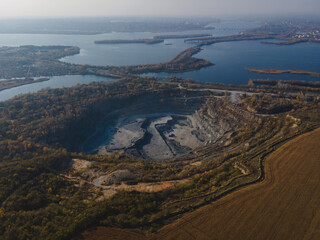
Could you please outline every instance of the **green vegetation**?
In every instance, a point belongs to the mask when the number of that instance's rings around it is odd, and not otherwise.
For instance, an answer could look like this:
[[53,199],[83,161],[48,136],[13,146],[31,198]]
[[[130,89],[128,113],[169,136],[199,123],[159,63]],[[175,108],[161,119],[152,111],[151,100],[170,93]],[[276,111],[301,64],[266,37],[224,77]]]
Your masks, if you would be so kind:
[[56,46],[23,46],[19,47],[0,47],[0,78],[10,79],[11,78],[18,78],[48,76],[59,75],[78,74],[82,73],[82,68],[71,64],[64,63],[59,61],[60,58],[71,55],[77,54],[81,51],[78,47]]
[[208,37],[213,35],[207,34],[187,34],[185,35],[162,35],[154,36],[154,38],[150,39],[134,39],[130,40],[126,39],[106,40],[99,40],[95,41],[95,44],[130,44],[134,43],[135,44],[139,43],[150,44],[154,44],[163,43],[165,39],[178,39],[191,38],[195,38]]
[[[79,47],[35,46],[7,47],[0,48],[0,77],[9,79],[16,77],[26,78],[2,81],[2,89],[29,83],[28,77],[76,74],[91,74],[121,78],[121,80],[111,83],[97,83],[69,88],[46,90],[16,97],[0,104],[0,239],[70,239],[80,232],[93,226],[100,225],[133,229],[145,233],[150,233],[186,213],[218,199],[241,187],[261,181],[264,177],[263,165],[265,157],[289,140],[301,134],[320,126],[319,83],[310,83],[299,81],[250,80],[248,86],[241,86],[204,83],[172,77],[168,83],[157,82],[152,78],[140,78],[135,75],[150,72],[182,72],[194,70],[213,65],[208,61],[192,57],[201,50],[200,46],[217,42],[284,37],[284,33],[273,26],[267,26],[239,35],[223,37],[192,36],[198,45],[185,50],[168,62],[133,66],[96,66],[69,64],[58,60],[63,57],[79,53]],[[93,125],[111,111],[116,112],[119,102],[147,95],[161,96],[158,101],[163,103],[166,96],[181,98],[185,103],[189,99],[198,99],[205,96],[206,101],[197,111],[198,117],[213,122],[207,126],[217,125],[222,129],[229,129],[227,133],[217,131],[217,140],[166,161],[153,161],[119,153],[107,155],[91,155],[78,151],[77,147],[86,137],[85,131],[94,133]],[[172,35],[168,36],[159,36],[152,41],[162,41],[166,38],[183,38],[187,36]],[[87,165],[75,168],[74,160],[84,161]],[[100,187],[95,185],[97,177],[104,177]],[[129,174],[123,177],[109,176],[118,172]],[[149,40],[138,40],[149,44]],[[290,41],[296,37],[288,36]],[[161,186],[158,191],[154,185]],[[143,186],[153,190],[147,191]]]
[[[264,23],[259,27],[254,29],[246,30],[240,34],[228,36],[216,37],[192,38],[184,40],[187,42],[198,44],[200,46],[209,45],[220,42],[236,41],[249,40],[263,40],[260,42],[265,44],[286,45],[290,45],[303,42],[320,42],[319,22],[303,21],[286,20],[284,21],[268,21]],[[263,39],[271,39],[267,41]]]
[[192,57],[202,49],[199,47],[192,47],[183,51],[170,61],[156,64],[146,64],[131,66],[97,66],[73,64],[60,61],[59,59],[63,57],[77,54],[81,51],[78,47],[62,46],[22,46],[20,47],[4,47],[0,48],[0,78],[8,79],[15,78],[28,78],[24,80],[15,80],[12,82],[5,82],[1,84],[7,89],[19,85],[29,83],[31,78],[45,76],[74,75],[84,75],[89,74],[117,78],[138,77],[134,74],[139,74],[153,72],[183,72],[196,70],[213,65],[210,61]]
[[[246,111],[252,111],[255,117],[232,134],[230,145],[224,146],[217,145],[207,146],[194,152],[175,159],[158,162],[117,155],[102,156],[73,153],[68,150],[70,141],[77,141],[77,131],[90,123],[97,116],[102,113],[107,102],[117,99],[125,98],[155,91],[175,94],[179,86],[175,83],[162,83],[146,79],[135,79],[111,83],[97,83],[69,88],[48,90],[37,93],[20,96],[0,104],[0,224],[0,234],[2,239],[69,239],[84,230],[92,226],[101,225],[135,229],[144,232],[152,231],[171,221],[176,217],[214,200],[238,187],[261,179],[260,161],[269,153],[289,139],[319,126],[320,116],[318,100],[310,102],[303,99],[285,99],[280,95],[276,98],[268,93],[268,88],[264,89],[266,95],[259,95],[260,88],[255,90],[256,94],[252,96],[243,96],[237,105],[233,105],[227,100],[211,98],[208,103],[208,107],[215,106],[216,111],[222,116],[231,111],[239,115],[239,120]],[[109,172],[126,169],[136,174],[136,179],[124,179],[123,183],[135,185],[140,182],[147,183],[155,183],[168,181],[186,180],[173,187],[154,192],[120,191],[112,197],[99,198],[104,193],[88,183],[78,185],[80,181],[84,181],[86,172],[75,172],[70,166],[70,160],[77,158],[93,162],[90,171]]]
[[210,45],[215,43],[224,42],[234,41],[251,40],[252,40],[273,39],[275,36],[275,34],[271,33],[257,33],[259,34],[253,33],[247,33],[245,34],[233,35],[229,36],[217,37],[199,38],[200,39],[196,38],[187,39],[186,42],[194,43],[200,45],[198,46]]

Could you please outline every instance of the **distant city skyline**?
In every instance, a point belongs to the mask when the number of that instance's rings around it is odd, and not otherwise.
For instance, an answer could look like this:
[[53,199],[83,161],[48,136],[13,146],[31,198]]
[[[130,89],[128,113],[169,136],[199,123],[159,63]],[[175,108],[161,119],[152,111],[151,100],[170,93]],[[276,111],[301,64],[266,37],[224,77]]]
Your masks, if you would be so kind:
[[156,0],[66,0],[2,0],[0,4],[0,17],[69,17],[120,16],[208,16],[242,14],[288,14],[292,13],[313,14],[319,13],[320,5],[320,0]]

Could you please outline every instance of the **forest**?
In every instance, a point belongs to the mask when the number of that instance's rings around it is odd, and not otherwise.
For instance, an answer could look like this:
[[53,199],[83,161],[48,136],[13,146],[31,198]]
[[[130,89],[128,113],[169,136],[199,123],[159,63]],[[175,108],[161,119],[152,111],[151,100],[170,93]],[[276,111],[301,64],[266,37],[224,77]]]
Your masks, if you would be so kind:
[[[73,46],[22,46],[18,47],[0,47],[0,78],[8,80],[13,82],[8,82],[14,87],[19,82],[21,78],[30,78],[46,76],[77,75],[96,75],[116,78],[137,77],[138,74],[153,72],[170,72],[170,73],[191,71],[214,65],[210,61],[196,58],[192,57],[202,49],[199,47],[191,47],[181,52],[175,57],[172,60],[161,63],[136,65],[132,66],[101,66],[74,64],[67,63],[59,60],[64,57],[81,53],[80,52],[80,48]],[[19,78],[18,80],[14,78]]]
[[[225,98],[220,99],[213,96],[208,100],[206,109],[214,106],[218,115],[234,112],[235,116],[246,110],[246,115],[251,116],[251,122],[244,122],[241,128],[237,129],[230,139],[230,147],[209,146],[200,150],[195,154],[188,154],[176,159],[159,162],[120,154],[101,156],[71,151],[68,144],[69,138],[76,131],[88,125],[93,119],[104,111],[104,106],[114,98],[126,98],[152,92],[161,92],[174,95],[176,90],[181,93],[198,89],[215,89],[215,85],[201,84],[190,81],[177,83],[174,78],[168,83],[158,82],[148,78],[138,78],[109,83],[97,83],[69,88],[45,90],[37,93],[19,96],[0,104],[0,239],[70,239],[80,232],[91,227],[100,225],[126,228],[147,234],[154,231],[184,213],[195,209],[217,199],[227,193],[240,187],[263,179],[263,158],[287,140],[320,126],[320,104],[318,94],[311,98],[302,97],[297,91],[291,92],[297,97],[289,99],[285,97],[289,90],[272,86],[246,86],[247,91],[255,94],[241,96],[239,104],[232,104],[227,98],[231,87],[220,85],[226,91]],[[175,187],[156,192],[129,191],[121,190],[111,197],[101,198],[102,192],[88,183],[78,184],[86,179],[86,171],[74,171],[70,166],[71,159],[83,159],[93,164],[88,171],[101,172],[109,172],[127,169],[136,174],[136,179],[122,179],[123,183],[130,185],[140,183],[157,183],[167,181],[185,181]],[[315,94],[306,90],[303,95]],[[179,84],[187,88],[179,90]]]

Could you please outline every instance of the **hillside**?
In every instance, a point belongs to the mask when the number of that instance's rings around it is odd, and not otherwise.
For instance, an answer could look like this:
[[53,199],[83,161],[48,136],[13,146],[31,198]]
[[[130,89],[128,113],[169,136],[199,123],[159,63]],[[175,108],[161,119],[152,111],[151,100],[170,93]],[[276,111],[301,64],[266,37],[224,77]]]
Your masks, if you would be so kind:
[[[155,234],[151,235],[148,239],[179,239],[183,240],[192,239],[320,239],[320,211],[318,207],[320,203],[319,177],[320,163],[319,159],[320,151],[319,147],[320,135],[320,128],[312,132],[305,134],[287,143],[267,157],[265,165],[266,176],[263,182],[244,188],[192,213],[186,215],[174,223],[163,228]],[[145,239],[141,236],[117,229],[99,227],[95,230],[84,232],[80,239],[114,239],[106,237],[116,235],[118,239],[141,239]]]
[[[184,215],[211,203],[244,185],[260,181],[261,174],[260,161],[287,141],[303,133],[320,127],[320,105],[314,92],[304,95],[280,90],[274,95],[274,85],[265,89],[250,87],[251,92],[243,91],[244,87],[227,92],[212,85],[180,82],[162,83],[145,78],[105,83],[97,83],[69,88],[44,90],[37,93],[19,96],[0,104],[0,239],[71,239],[86,230],[98,226],[128,229],[149,236]],[[90,153],[97,148],[111,152],[111,154]],[[168,153],[169,159],[162,153]]]
[[291,141],[270,155],[266,161],[266,177],[264,181],[258,184],[245,188],[193,213],[187,215],[172,225],[163,228],[153,239],[193,239],[192,234],[196,235],[198,239],[320,239],[320,211],[318,207],[320,203],[320,191],[319,187],[320,181],[319,173],[320,167],[320,163],[319,159],[320,153],[319,145],[320,139],[320,129],[319,129],[301,136]]

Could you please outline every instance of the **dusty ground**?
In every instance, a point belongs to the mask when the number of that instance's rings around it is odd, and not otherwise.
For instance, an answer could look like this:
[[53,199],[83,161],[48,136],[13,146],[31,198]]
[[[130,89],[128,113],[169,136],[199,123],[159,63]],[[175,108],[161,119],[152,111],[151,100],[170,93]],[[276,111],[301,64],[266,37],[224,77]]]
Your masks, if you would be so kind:
[[151,193],[152,192],[159,192],[172,187],[176,186],[177,184],[181,184],[185,183],[189,181],[188,179],[183,179],[185,180],[167,181],[160,182],[154,183],[139,183],[136,185],[132,185],[122,184],[117,187],[117,189],[122,190],[130,191],[147,192]]
[[114,132],[110,132],[108,138],[100,142],[102,143],[94,149],[99,154],[103,154],[121,151],[125,151],[132,148],[137,155],[147,159],[160,160],[169,159],[173,157],[187,152],[198,147],[206,145],[209,142],[216,137],[214,132],[210,129],[204,127],[201,120],[197,114],[189,115],[179,115],[172,113],[161,113],[157,114],[149,114],[133,116],[126,118],[120,118],[114,128]]
[[70,164],[76,171],[81,171],[81,170],[89,168],[91,165],[92,167],[92,162],[84,160],[78,159],[72,159],[72,160]]
[[[115,154],[125,154],[130,156],[152,160],[164,160],[182,156],[191,152],[196,149],[204,147],[210,144],[220,144],[224,146],[230,145],[228,133],[236,131],[257,117],[253,114],[245,111],[237,105],[240,96],[244,94],[250,95],[253,94],[241,91],[229,91],[205,88],[201,89],[186,89],[180,84],[178,89],[167,92],[160,92],[152,94],[144,94],[120,99],[116,101],[108,103],[104,108],[109,110],[104,111],[86,128],[82,129],[76,134],[81,135],[79,143],[74,141],[67,144],[74,145],[75,152],[104,155]],[[229,96],[230,101],[220,100]]]
[[119,185],[103,186],[98,186],[98,188],[103,194],[103,195],[97,198],[96,201],[102,201],[111,197],[115,195],[118,191],[122,191],[122,190],[130,192],[134,191],[141,192],[148,192],[146,193],[158,192],[163,191],[163,190],[175,187],[179,184],[183,184],[189,182],[187,181],[191,181],[188,179],[183,179],[185,180],[167,181],[152,183],[139,183],[135,185],[130,185],[123,183]]
[[147,192],[149,193],[162,191],[166,189],[175,187],[179,184],[187,183],[190,179],[177,180],[169,181],[165,181],[150,183],[145,183],[141,182],[134,185],[129,185],[122,182],[126,179],[134,179],[140,176],[132,173],[128,170],[119,170],[107,173],[104,173],[99,171],[95,171],[90,168],[93,163],[88,161],[79,159],[73,159],[71,162],[71,167],[77,171],[82,172],[82,177],[73,177],[69,175],[66,175],[67,178],[75,181],[76,182],[75,186],[80,186],[84,184],[88,184],[92,187],[102,192],[102,195],[97,198],[96,197],[96,201],[101,201],[105,199],[109,198],[113,196],[118,192],[123,190],[130,192],[134,191],[141,192]]
[[[231,124],[228,122],[220,119],[219,113],[214,108],[207,111],[197,111],[190,115],[185,115],[170,113],[149,114],[132,116],[128,118],[119,118],[114,132],[110,132],[106,139],[102,139],[101,143],[92,151],[102,155],[107,153],[124,152],[147,159],[158,160],[163,160],[168,159],[185,154],[197,148],[219,141],[223,137],[226,142],[228,138],[226,133],[236,127],[237,123]],[[106,128],[112,128],[110,126]]]
[[[309,133],[301,136],[289,142],[273,153],[267,158],[265,167],[266,177],[263,182],[244,188],[192,213],[186,215],[174,223],[165,227],[155,234],[148,237],[148,239],[173,239],[177,240],[200,239],[275,239],[281,240],[286,239],[320,239],[320,173],[320,129]],[[87,231],[82,234],[83,239],[147,239],[139,235],[122,230],[109,228],[98,228],[97,230]]]

